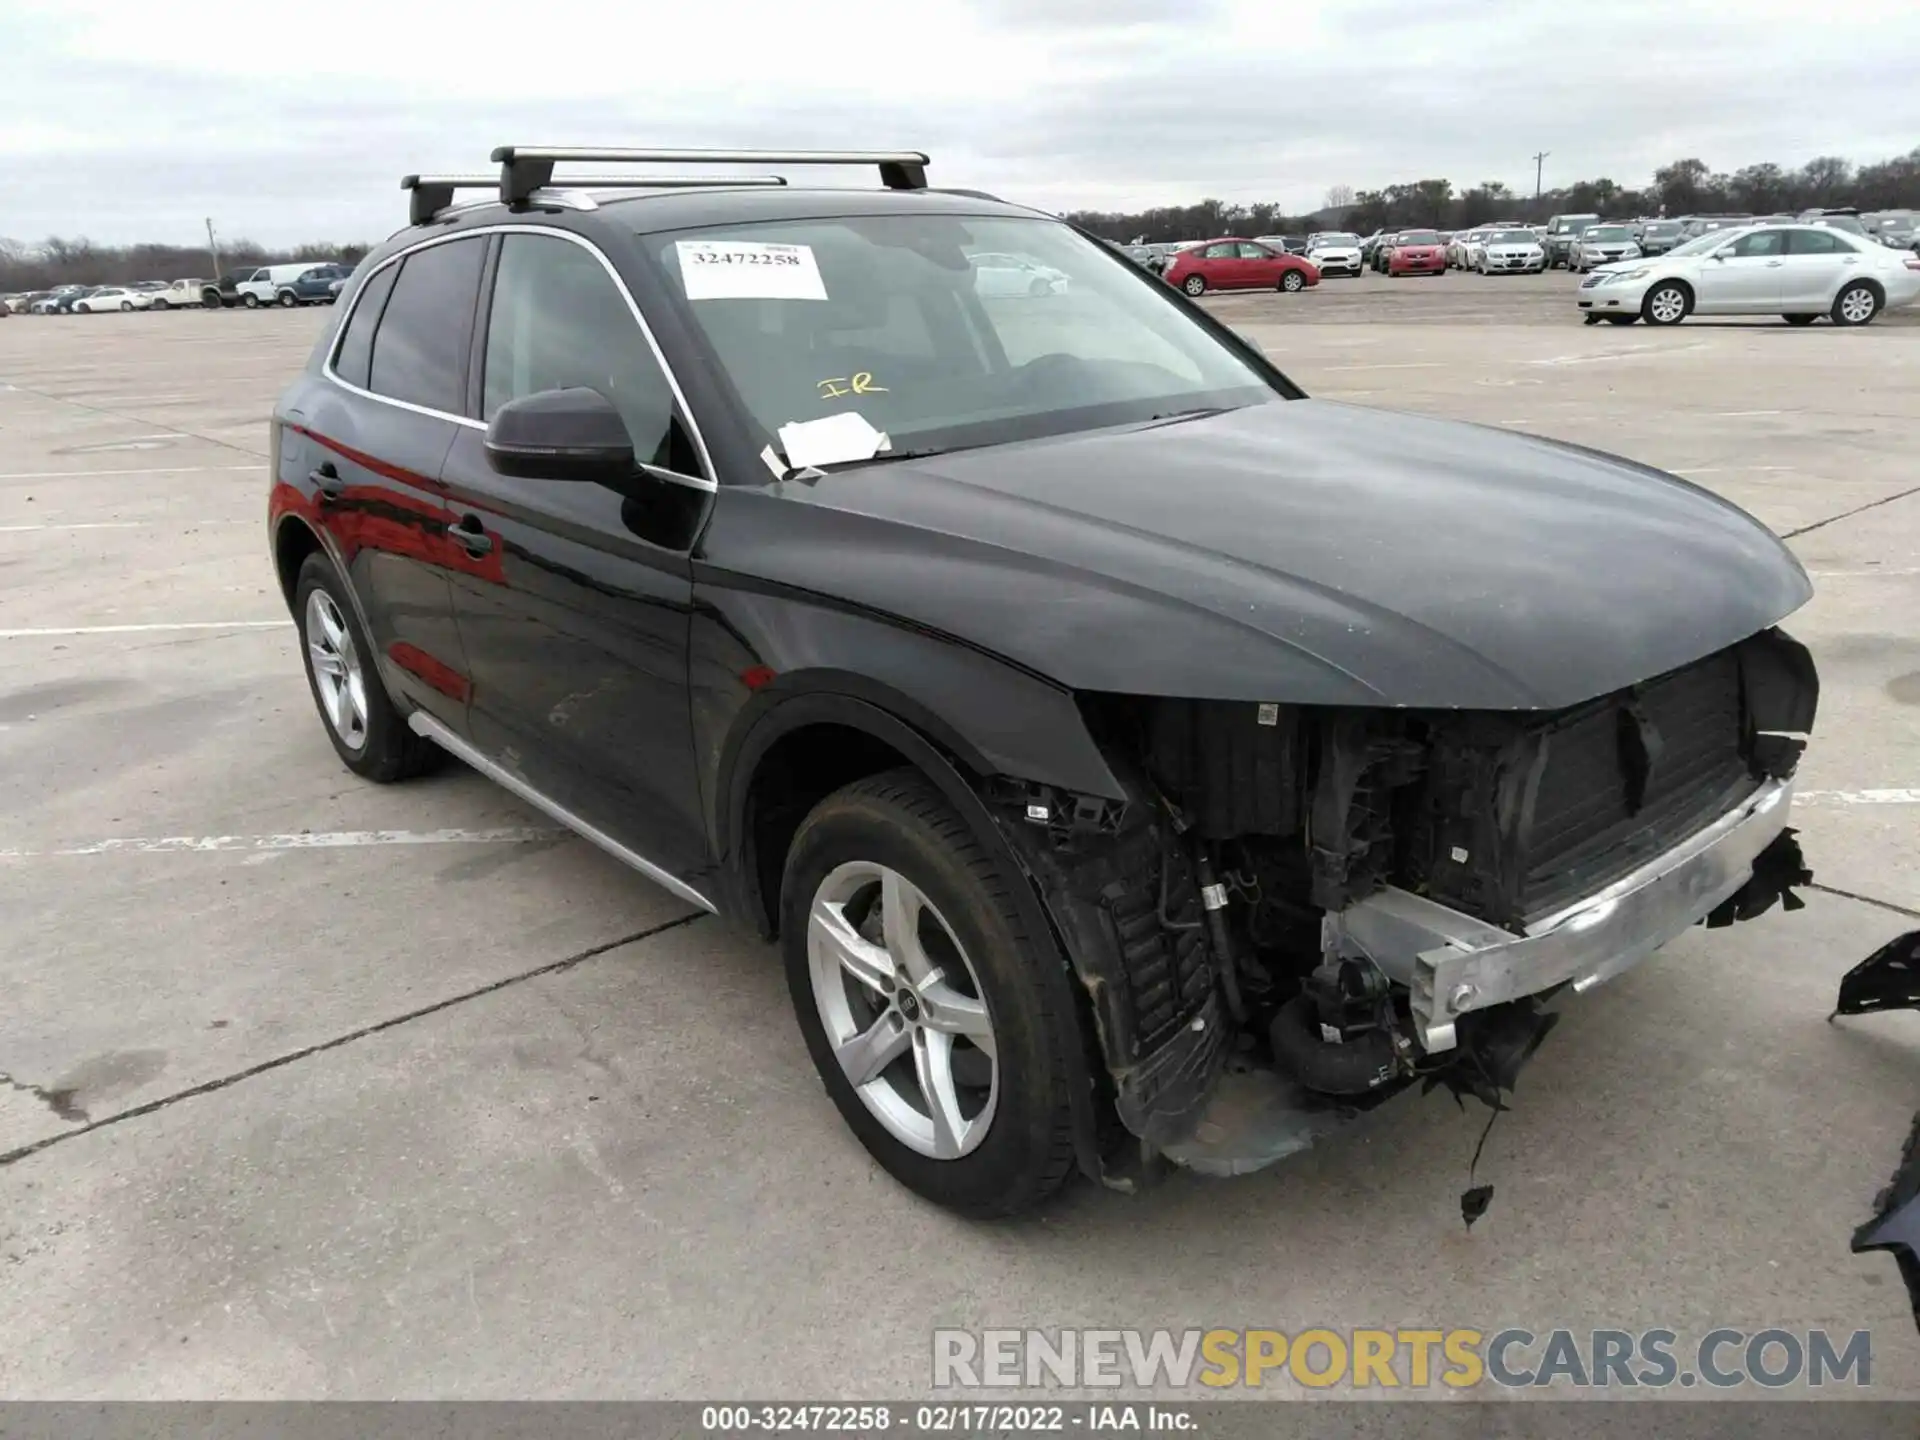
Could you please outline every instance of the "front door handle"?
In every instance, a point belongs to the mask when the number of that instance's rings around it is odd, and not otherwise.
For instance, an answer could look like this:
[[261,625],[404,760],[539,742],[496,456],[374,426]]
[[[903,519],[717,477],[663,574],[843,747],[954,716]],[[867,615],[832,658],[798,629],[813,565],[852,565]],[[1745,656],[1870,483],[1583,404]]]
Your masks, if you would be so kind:
[[1784,262],[1776,259],[1766,262],[1766,268],[1780,268]]
[[491,552],[494,546],[493,537],[485,532],[483,524],[478,517],[468,513],[447,530],[448,537],[463,548],[471,556],[479,556]]
[[336,499],[345,491],[346,483],[339,475],[336,468],[332,462],[324,462],[310,472],[308,479],[317,489],[321,501]]

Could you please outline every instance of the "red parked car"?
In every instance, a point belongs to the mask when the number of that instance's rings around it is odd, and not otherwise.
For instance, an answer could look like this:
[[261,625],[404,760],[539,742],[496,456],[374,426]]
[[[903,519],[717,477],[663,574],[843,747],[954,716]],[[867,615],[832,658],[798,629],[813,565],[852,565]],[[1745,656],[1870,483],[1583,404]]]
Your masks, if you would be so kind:
[[1176,252],[1162,277],[1192,297],[1213,290],[1265,288],[1293,292],[1319,284],[1319,268],[1306,259],[1249,240],[1223,237]]
[[1445,247],[1436,231],[1406,231],[1399,235],[1388,256],[1387,271],[1389,276],[1416,274],[1445,274],[1447,268]]

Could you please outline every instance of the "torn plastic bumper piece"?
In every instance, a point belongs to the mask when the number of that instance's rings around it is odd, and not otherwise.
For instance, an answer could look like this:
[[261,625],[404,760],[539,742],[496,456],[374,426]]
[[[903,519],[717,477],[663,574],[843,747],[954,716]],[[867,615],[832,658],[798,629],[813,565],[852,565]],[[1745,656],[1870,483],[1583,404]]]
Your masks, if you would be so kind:
[[1566,985],[1580,992],[1622,972],[1747,890],[1753,881],[1772,894],[1740,908],[1756,913],[1807,876],[1786,823],[1792,795],[1791,779],[1764,780],[1728,813],[1604,888],[1531,923],[1520,935],[1396,887],[1387,887],[1323,919],[1323,942],[1328,954],[1371,959],[1392,979],[1409,987],[1415,1029],[1426,1052],[1451,1050],[1458,1042],[1456,1024],[1463,1015]]
[[1850,1248],[1854,1254],[1883,1250],[1893,1254],[1906,1287],[1916,1322],[1920,1326],[1920,1115],[1915,1116],[1899,1164],[1888,1185],[1876,1196],[1874,1217],[1855,1231]]
[[1854,1015],[1897,1009],[1920,1009],[1920,929],[1899,936],[1852,968],[1842,979],[1833,1015]]

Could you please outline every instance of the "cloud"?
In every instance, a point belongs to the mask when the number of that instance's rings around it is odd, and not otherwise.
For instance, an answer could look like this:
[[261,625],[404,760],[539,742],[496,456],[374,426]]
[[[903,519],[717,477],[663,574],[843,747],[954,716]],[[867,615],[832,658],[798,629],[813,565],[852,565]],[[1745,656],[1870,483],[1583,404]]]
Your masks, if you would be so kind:
[[485,170],[490,147],[503,142],[922,148],[933,154],[935,183],[982,187],[1043,208],[1130,208],[1211,197],[1311,209],[1334,183],[1364,188],[1429,176],[1531,187],[1534,151],[1548,150],[1547,184],[1602,175],[1637,185],[1672,157],[1697,154],[1719,169],[1833,153],[1869,161],[1912,148],[1919,118],[1908,58],[1920,51],[1920,7],[1903,0],[1842,0],[1844,25],[1809,26],[1798,0],[1746,0],[1735,25],[1717,0],[1614,0],[1603,14],[1543,2],[1490,7],[1477,0],[1352,0],[1319,8],[1262,0],[840,0],[812,7],[748,0],[612,10],[599,0],[334,1],[314,44],[257,44],[265,12],[227,0],[175,0],[163,29],[196,41],[168,44],[137,0],[13,0],[0,67],[0,142],[12,182],[0,229],[19,238],[84,233],[99,241],[192,240],[210,215],[223,233],[272,243],[381,237],[404,217],[397,177],[410,170]]

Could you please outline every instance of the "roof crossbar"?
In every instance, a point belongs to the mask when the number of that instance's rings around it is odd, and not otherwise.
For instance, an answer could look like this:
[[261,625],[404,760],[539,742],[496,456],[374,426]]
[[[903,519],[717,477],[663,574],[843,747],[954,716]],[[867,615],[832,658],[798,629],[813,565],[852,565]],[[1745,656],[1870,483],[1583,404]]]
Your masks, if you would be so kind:
[[[923,153],[906,151],[791,151],[700,149],[641,149],[501,146],[490,157],[501,166],[498,184],[502,202],[511,206],[524,205],[535,190],[551,184],[555,164],[581,162],[719,164],[877,165],[883,184],[891,189],[920,190],[927,188],[926,169],[930,159]],[[705,183],[717,184],[735,183],[727,178],[717,177]]]
[[[501,188],[498,175],[423,176],[407,174],[401,181],[402,188],[411,192],[409,218],[411,224],[417,226],[427,223],[452,203],[455,191],[473,189],[497,191]],[[636,188],[686,188],[722,186],[779,187],[788,184],[784,177],[772,175],[733,176],[629,176],[584,177],[567,180],[565,188],[572,190]]]

